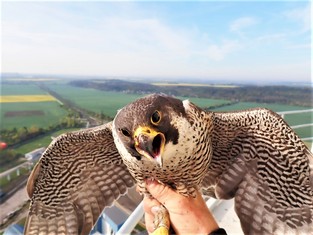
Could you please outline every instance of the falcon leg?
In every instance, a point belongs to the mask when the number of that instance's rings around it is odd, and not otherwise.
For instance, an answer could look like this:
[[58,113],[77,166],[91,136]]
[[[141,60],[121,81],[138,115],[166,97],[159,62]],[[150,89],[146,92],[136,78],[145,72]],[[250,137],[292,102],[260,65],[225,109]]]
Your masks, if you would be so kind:
[[156,228],[152,234],[153,235],[169,235],[170,222],[168,210],[163,206],[159,206],[154,218],[154,224],[155,228]]

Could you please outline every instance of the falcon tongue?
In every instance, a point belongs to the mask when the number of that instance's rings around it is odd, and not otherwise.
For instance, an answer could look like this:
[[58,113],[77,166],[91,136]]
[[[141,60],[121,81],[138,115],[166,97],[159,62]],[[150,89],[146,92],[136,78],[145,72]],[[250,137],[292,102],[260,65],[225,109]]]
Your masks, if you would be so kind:
[[162,168],[162,160],[161,153],[163,146],[164,143],[163,142],[164,138],[163,140],[163,135],[159,134],[156,136],[155,136],[152,142],[152,155],[153,157]]

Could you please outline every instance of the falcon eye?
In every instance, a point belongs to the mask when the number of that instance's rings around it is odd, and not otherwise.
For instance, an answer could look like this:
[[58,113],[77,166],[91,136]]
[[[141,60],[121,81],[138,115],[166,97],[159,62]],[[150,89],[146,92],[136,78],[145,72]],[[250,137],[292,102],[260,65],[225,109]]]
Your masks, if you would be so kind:
[[131,136],[129,131],[125,128],[121,128],[123,129],[120,129],[120,131],[124,136],[129,137]]
[[153,114],[152,113],[151,120],[152,124],[157,125],[161,120],[161,113],[160,112],[156,110]]

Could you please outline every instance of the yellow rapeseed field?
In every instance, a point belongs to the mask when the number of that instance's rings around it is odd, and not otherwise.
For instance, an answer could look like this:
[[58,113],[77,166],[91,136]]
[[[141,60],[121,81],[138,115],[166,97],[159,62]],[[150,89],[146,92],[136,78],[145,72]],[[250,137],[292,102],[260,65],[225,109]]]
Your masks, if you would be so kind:
[[4,96],[0,96],[0,103],[4,103],[19,102],[37,102],[52,101],[56,101],[56,100],[53,96],[47,95],[6,95]]

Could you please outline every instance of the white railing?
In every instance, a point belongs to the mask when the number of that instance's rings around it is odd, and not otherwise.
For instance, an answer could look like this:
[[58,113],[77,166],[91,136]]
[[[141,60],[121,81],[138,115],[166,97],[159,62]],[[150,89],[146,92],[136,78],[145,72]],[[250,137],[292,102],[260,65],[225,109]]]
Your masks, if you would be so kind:
[[10,182],[11,178],[11,174],[15,172],[19,177],[20,173],[20,169],[23,168],[27,168],[29,172],[30,170],[31,172],[32,166],[33,168],[33,163],[31,162],[25,162],[21,164],[8,170],[4,172],[0,173],[0,179],[4,177],[8,177],[7,178]]
[[118,231],[116,234],[117,235],[131,234],[131,233],[135,227],[139,222],[143,216],[144,215],[143,200],[136,208]]
[[282,116],[283,119],[285,115],[290,114],[295,114],[302,113],[313,112],[313,109],[308,109],[304,110],[299,110],[287,111],[277,112],[278,114]]
[[310,124],[304,124],[291,126],[293,130],[294,129],[301,128],[311,126],[313,126],[313,123],[308,123]]

